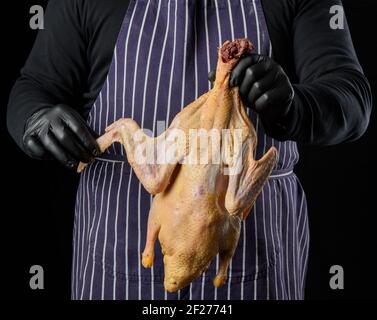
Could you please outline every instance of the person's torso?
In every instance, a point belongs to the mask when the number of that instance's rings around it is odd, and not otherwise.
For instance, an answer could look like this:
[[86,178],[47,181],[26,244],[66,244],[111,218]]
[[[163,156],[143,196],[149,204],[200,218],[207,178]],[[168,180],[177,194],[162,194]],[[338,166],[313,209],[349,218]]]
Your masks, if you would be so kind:
[[[218,47],[227,40],[248,37],[255,46],[255,52],[266,55],[272,55],[272,48],[260,0],[242,0],[238,1],[218,0],[199,1],[189,0],[138,0],[130,2],[119,33],[109,71],[102,88],[89,113],[88,123],[97,133],[102,134],[107,126],[119,118],[133,118],[143,129],[148,129],[155,135],[162,132],[182,108],[210,89],[207,73],[216,67]],[[81,179],[82,197],[78,203],[83,216],[75,219],[86,219],[90,245],[99,261],[112,272],[118,272],[130,280],[163,281],[163,266],[160,248],[156,249],[155,266],[150,270],[142,269],[140,262],[140,253],[144,245],[149,209],[153,198],[143,188],[127,162],[123,147],[119,144],[113,144],[102,157],[88,166]],[[295,202],[289,193],[289,186],[294,187],[294,178],[290,183],[275,182],[268,185],[268,190],[259,197],[254,208],[253,219],[249,219],[243,224],[240,244],[237,249],[230,268],[232,281],[250,280],[262,275],[274,261],[279,250],[282,221],[277,219],[282,209],[276,199],[286,193],[290,201]],[[249,114],[257,132],[258,141],[256,155],[257,160],[273,145],[278,149],[279,158],[276,170],[290,172],[298,159],[297,145],[291,141],[279,142],[267,136],[257,115],[249,110]],[[210,284],[218,266],[218,259],[215,259],[203,278]],[[267,203],[271,208],[266,211]]]

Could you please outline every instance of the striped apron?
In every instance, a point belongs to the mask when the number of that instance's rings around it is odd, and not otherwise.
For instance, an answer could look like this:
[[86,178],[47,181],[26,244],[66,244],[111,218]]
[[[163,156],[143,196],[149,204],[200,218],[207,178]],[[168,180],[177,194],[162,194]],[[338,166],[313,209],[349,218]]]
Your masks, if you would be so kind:
[[[278,142],[265,135],[262,125],[255,113],[249,112],[257,131],[258,141],[256,157],[261,157],[270,146],[275,146],[279,153],[278,163],[248,218],[242,225],[239,243],[229,268],[229,280],[223,287],[216,289],[212,283],[219,264],[218,256],[206,272],[187,287],[173,294],[165,292],[163,285],[163,262],[159,244],[157,244],[155,263],[151,269],[143,269],[140,257],[145,243],[147,228],[147,220],[152,198],[143,188],[127,162],[123,148],[120,144],[115,144],[88,166],[81,177],[77,195],[73,243],[72,299],[302,299],[304,295],[305,276],[307,264],[309,237],[305,195],[293,169],[299,158],[295,142]],[[106,126],[121,117],[133,118],[144,128],[160,134],[183,107],[211,88],[206,75],[215,68],[217,60],[217,49],[224,41],[245,37],[251,40],[260,54],[271,55],[272,49],[260,0],[132,0],[127,10],[116,44],[112,61],[105,83],[89,114],[88,123],[100,135]]]

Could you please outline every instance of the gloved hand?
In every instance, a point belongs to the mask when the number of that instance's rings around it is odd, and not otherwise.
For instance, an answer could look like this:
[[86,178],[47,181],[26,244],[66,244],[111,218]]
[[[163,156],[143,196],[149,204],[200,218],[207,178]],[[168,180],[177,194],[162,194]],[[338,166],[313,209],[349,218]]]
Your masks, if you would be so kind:
[[[266,56],[255,54],[251,54],[242,58],[233,70],[231,74],[230,83],[230,87],[239,86],[242,100],[246,106],[255,110],[260,116],[266,127],[270,127],[276,125],[284,128],[287,124],[287,115],[290,111],[294,97],[294,91],[290,81],[281,66],[272,59]],[[215,72],[212,71],[208,76],[210,81],[214,81]]]
[[76,169],[80,161],[87,163],[99,154],[99,149],[93,133],[79,114],[73,109],[65,105],[58,105],[51,108],[45,108],[38,111],[32,115],[26,123],[23,141],[26,151],[32,158],[41,159],[54,158],[64,165],[65,167],[73,170]]

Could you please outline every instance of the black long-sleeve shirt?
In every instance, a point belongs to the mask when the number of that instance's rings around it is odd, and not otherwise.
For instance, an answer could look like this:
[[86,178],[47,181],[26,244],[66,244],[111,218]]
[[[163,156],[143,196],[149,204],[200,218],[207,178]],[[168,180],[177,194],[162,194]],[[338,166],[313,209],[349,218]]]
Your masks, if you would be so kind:
[[[342,29],[333,30],[330,26],[330,6],[341,4],[339,0],[262,0],[275,61],[281,65],[289,77],[294,87],[295,97],[290,114],[283,120],[285,127],[270,125],[268,130],[271,136],[280,140],[293,140],[309,144],[326,145],[354,140],[362,135],[368,124],[372,103],[370,88],[357,59],[347,25]],[[8,129],[19,146],[23,149],[22,138],[26,121],[37,110],[63,103],[75,108],[86,117],[104,82],[110,65],[116,40],[129,0],[50,0],[45,15],[45,29],[39,32],[33,48],[19,78],[16,82],[10,96],[7,118]]]

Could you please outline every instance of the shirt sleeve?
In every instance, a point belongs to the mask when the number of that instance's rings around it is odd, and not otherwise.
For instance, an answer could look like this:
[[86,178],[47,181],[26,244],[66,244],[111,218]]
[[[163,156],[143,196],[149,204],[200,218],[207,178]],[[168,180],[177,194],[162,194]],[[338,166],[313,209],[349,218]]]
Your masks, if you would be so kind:
[[7,112],[7,125],[10,133],[19,146],[23,149],[22,138],[26,121],[32,114],[42,108],[51,107],[60,103],[64,103],[80,111],[80,99],[87,81],[88,71],[86,57],[86,42],[84,29],[82,25],[80,1],[74,0],[50,0],[45,13],[45,28],[39,31],[31,52],[10,94]]
[[294,140],[305,144],[318,145],[331,145],[354,140],[360,137],[367,128],[372,106],[371,90],[368,82],[357,59],[345,17],[343,28],[335,29],[330,25],[330,19],[335,15],[330,12],[330,8],[335,5],[342,5],[340,0],[296,0],[295,5],[294,19],[291,26],[294,67],[294,71],[297,76],[297,82],[293,84],[295,96],[290,113],[278,124],[266,124],[272,135],[277,136],[279,140]]

